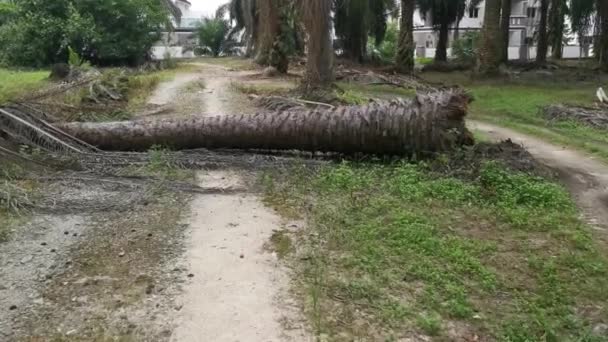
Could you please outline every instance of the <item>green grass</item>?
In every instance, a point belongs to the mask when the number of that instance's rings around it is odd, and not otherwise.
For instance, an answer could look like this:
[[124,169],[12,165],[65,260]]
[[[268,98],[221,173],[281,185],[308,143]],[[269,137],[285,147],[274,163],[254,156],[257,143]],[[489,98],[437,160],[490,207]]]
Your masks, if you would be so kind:
[[407,98],[415,96],[415,90],[400,88],[388,85],[367,85],[351,82],[338,82],[337,86],[347,94],[346,100],[350,100],[354,99],[357,101],[346,102],[350,104],[359,104],[359,102],[367,102],[371,99],[391,99],[397,97],[405,97]]
[[470,111],[470,118],[489,122],[514,129],[523,133],[538,137],[552,143],[577,149],[608,161],[608,135],[606,131],[590,127],[581,123],[564,121],[555,123],[551,123],[546,120],[540,111],[542,107],[552,104],[566,103],[570,104],[589,105],[595,101],[595,91],[600,84],[585,82],[563,82],[551,83],[540,80],[534,81],[475,81],[463,73],[442,74],[438,73],[429,73],[422,76],[428,80],[450,84],[457,84],[469,89],[475,98]]
[[192,61],[197,62],[208,64],[216,65],[226,67],[235,70],[251,70],[256,68],[256,66],[252,60],[250,59],[238,57],[221,57],[217,58],[209,57],[201,57]]
[[0,68],[0,104],[13,100],[28,93],[36,90],[44,86],[47,82],[49,74],[49,70],[30,71],[26,71],[3,69]]
[[267,191],[266,202],[288,216],[304,215],[309,224],[308,231],[295,243],[301,251],[293,262],[299,272],[298,285],[316,333],[337,341],[399,339],[405,332],[434,336],[442,340],[457,340],[454,334],[477,335],[481,340],[526,341],[601,341],[591,335],[592,326],[605,322],[608,312],[608,262],[606,251],[595,245],[590,230],[580,219],[574,203],[564,188],[541,178],[507,171],[497,163],[489,162],[482,167],[479,178],[472,181],[444,177],[433,173],[424,165],[395,164],[391,165],[345,163],[315,171],[297,169],[278,174],[267,174],[263,179]]

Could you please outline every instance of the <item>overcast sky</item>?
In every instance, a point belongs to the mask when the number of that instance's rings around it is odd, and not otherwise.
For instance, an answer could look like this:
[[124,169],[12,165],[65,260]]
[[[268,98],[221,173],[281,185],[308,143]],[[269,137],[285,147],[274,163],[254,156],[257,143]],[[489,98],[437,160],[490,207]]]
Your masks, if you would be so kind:
[[192,10],[205,12],[207,14],[213,14],[218,7],[223,4],[228,2],[228,0],[189,0],[192,4]]

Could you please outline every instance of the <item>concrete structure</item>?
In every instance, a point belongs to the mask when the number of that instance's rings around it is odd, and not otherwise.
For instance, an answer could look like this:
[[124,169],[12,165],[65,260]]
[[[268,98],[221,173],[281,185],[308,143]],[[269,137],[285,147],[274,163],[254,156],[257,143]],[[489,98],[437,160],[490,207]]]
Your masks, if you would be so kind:
[[176,0],[174,1],[183,14],[180,21],[172,19],[174,31],[164,33],[161,39],[152,49],[152,55],[154,59],[166,59],[167,57],[180,59],[181,58],[194,58],[194,48],[197,46],[198,40],[196,32],[204,16],[204,12],[192,11],[191,4],[188,0]]
[[[509,41],[509,59],[523,59],[521,60],[534,59],[536,56],[536,48],[534,39],[540,18],[539,1],[535,0],[512,0]],[[422,15],[419,10],[416,10],[414,17],[415,32],[414,37],[417,47],[416,51],[417,57],[434,57],[438,40],[438,34],[433,29],[427,20],[424,20]],[[477,8],[467,8],[464,16],[459,25],[460,34],[470,31],[480,31],[483,25],[485,9],[485,1],[482,1]],[[582,49],[577,44],[564,46],[563,53],[564,58],[568,58],[589,57],[589,49]],[[454,42],[454,27],[450,28],[448,47]],[[451,49],[448,48],[448,56],[451,56]],[[572,43],[576,42],[573,36]]]

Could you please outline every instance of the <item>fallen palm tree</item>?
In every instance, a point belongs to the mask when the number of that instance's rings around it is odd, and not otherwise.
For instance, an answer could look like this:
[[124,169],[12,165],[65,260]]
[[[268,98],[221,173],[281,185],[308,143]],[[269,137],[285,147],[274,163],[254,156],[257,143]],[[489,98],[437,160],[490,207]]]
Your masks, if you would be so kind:
[[347,153],[363,152],[376,154],[415,155],[446,151],[456,146],[472,142],[471,135],[466,128],[464,120],[470,98],[462,91],[456,90],[420,95],[411,100],[399,100],[383,103],[373,103],[363,106],[343,107],[305,111],[289,111],[248,115],[182,118],[101,123],[70,123],[55,126],[72,136],[104,150],[146,150],[156,145],[168,146],[177,149],[212,148],[317,151]]

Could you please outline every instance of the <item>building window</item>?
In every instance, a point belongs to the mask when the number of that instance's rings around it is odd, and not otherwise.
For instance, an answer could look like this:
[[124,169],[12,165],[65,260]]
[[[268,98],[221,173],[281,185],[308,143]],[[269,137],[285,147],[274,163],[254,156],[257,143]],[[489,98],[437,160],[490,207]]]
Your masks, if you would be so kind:
[[536,8],[534,7],[528,7],[527,10],[527,17],[530,18],[535,18],[536,16]]
[[469,18],[478,18],[479,16],[479,8],[477,7],[473,8],[470,8],[469,11]]

